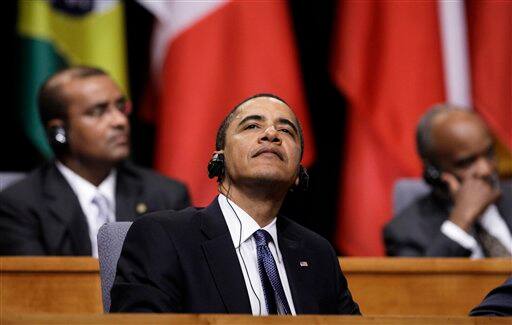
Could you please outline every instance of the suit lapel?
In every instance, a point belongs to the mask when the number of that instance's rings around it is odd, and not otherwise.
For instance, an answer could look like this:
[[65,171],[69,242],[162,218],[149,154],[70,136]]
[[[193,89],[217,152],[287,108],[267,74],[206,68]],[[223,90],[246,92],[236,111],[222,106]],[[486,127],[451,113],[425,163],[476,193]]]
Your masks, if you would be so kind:
[[[142,185],[140,179],[132,171],[128,163],[122,164],[118,170],[116,184],[116,221],[133,221],[134,216],[142,214],[147,211],[147,206],[145,202],[138,202],[137,199],[141,197]],[[136,211],[139,207],[143,207],[137,211]]]
[[47,222],[42,225],[45,229],[44,233],[49,235],[45,239],[51,248],[61,248],[60,246],[64,244],[66,240],[65,236],[69,234],[73,250],[68,254],[77,255],[91,255],[91,246],[87,222],[79,203],[78,199],[71,188],[53,163],[49,168],[44,181],[44,193],[47,199],[50,213],[57,221],[53,223]]
[[314,256],[304,247],[302,241],[293,231],[293,225],[284,217],[277,217],[277,226],[279,246],[282,255],[295,308],[297,314],[304,314],[319,313],[319,308],[318,303],[315,299],[314,295],[310,294],[315,286],[315,274],[320,270],[315,270]]
[[200,212],[202,214],[201,229],[207,239],[202,245],[207,262],[222,300],[228,313],[252,313],[248,294],[242,272],[240,266],[229,231],[216,198],[204,211]]

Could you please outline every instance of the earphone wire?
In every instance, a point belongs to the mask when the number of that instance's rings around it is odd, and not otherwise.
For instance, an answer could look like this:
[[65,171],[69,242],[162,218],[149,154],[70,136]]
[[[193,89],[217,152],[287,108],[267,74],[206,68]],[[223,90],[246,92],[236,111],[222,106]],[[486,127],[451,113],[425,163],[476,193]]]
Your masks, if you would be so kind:
[[[254,288],[250,277],[248,271],[245,261],[241,252],[241,248],[242,228],[242,223],[240,219],[235,210],[229,201],[229,193],[231,185],[230,183],[229,185],[225,195],[226,201],[232,210],[236,217],[238,221],[240,226],[239,235],[239,241],[238,246],[236,250],[237,251],[242,261],[243,266],[247,275],[251,289],[258,302],[258,316],[261,316],[261,312],[262,308],[260,299],[256,293],[255,289]],[[225,190],[225,188],[221,183],[220,186],[222,186]]]

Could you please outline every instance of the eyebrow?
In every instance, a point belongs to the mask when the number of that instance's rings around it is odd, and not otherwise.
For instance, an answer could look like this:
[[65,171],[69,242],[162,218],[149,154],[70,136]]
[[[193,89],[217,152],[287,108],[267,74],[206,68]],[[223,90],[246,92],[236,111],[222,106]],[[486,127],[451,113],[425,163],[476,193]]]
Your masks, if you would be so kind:
[[[102,101],[91,105],[89,108],[100,107],[104,107],[109,105],[109,102],[107,101]],[[114,102],[117,103],[124,102],[127,100],[125,95],[121,95],[121,96],[117,98]]]
[[[238,125],[238,126],[242,125],[248,121],[252,120],[261,121],[265,120],[265,118],[263,116],[259,115],[249,115],[241,120]],[[296,125],[288,119],[284,118],[279,118],[278,121],[279,124],[285,124],[289,126],[293,129],[295,133],[298,133],[298,130]]]

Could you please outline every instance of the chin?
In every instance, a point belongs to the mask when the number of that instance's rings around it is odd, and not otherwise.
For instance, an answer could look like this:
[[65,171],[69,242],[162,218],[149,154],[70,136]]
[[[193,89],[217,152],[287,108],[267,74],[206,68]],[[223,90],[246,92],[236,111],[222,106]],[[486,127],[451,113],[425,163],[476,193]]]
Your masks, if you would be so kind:
[[256,184],[262,185],[266,185],[271,184],[271,185],[286,184],[291,183],[291,177],[289,177],[285,175],[281,172],[273,171],[269,170],[265,170],[258,173],[254,173],[251,178]]
[[110,161],[113,163],[118,163],[128,158],[130,154],[130,152],[128,149],[127,151],[111,152],[108,159]]

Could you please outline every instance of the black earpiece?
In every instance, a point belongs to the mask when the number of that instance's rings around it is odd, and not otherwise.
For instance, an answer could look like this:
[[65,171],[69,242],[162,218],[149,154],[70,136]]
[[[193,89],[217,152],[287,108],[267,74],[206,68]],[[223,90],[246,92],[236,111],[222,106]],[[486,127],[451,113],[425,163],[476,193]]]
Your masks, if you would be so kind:
[[49,128],[48,132],[48,136],[49,142],[51,146],[54,150],[59,150],[63,148],[67,143],[68,142],[66,132],[64,127],[62,126],[53,126]]
[[216,177],[217,177],[217,181],[219,184],[222,180],[224,176],[225,168],[225,164],[224,155],[221,153],[215,153],[210,161],[209,161],[207,169],[208,171],[208,176],[210,179]]
[[427,183],[428,184],[432,186],[438,186],[445,183],[441,180],[441,173],[439,169],[435,166],[431,164],[427,164],[425,167],[423,174],[423,178]]
[[297,186],[295,187],[303,191],[305,191],[308,189],[309,185],[309,176],[307,172],[307,169],[302,165],[300,165],[299,168],[299,172],[298,176],[299,178],[299,182]]

